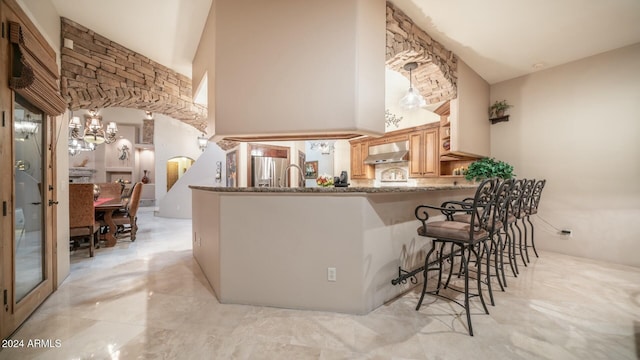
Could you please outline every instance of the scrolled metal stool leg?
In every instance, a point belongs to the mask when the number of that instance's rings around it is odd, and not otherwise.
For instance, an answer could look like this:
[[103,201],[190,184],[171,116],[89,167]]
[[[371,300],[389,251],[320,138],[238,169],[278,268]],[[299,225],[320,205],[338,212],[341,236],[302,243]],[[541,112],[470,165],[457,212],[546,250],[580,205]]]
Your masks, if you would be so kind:
[[416,311],[420,309],[422,303],[425,295],[426,294],[429,266],[429,260],[430,256],[433,252],[435,249],[435,242],[432,242],[432,246],[425,258],[424,272],[423,288],[421,296],[416,307]]
[[529,223],[531,227],[531,246],[529,247],[532,247],[537,258],[538,257],[539,257],[535,246],[534,235],[534,227],[530,219],[530,216],[526,216],[526,218]]

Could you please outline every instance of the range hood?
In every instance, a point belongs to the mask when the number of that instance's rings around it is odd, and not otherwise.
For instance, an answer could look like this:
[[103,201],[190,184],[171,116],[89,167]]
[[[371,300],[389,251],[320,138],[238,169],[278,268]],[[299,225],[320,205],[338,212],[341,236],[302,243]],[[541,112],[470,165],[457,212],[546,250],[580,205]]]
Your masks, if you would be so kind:
[[379,164],[401,162],[408,161],[408,141],[398,142],[378,145],[369,147],[369,154],[364,161],[365,164]]

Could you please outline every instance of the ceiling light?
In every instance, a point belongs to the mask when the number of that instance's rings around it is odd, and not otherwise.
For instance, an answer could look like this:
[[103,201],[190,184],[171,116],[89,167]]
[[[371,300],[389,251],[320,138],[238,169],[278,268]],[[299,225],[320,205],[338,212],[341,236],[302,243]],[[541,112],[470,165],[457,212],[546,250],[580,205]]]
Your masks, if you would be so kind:
[[90,110],[86,120],[83,139],[86,142],[97,144],[107,143],[108,144],[115,142],[118,129],[115,122],[110,122],[105,131],[103,127],[102,118],[98,115],[97,110]]
[[400,100],[400,107],[406,110],[413,110],[425,105],[426,103],[424,99],[419,92],[414,90],[412,86],[412,71],[416,69],[419,65],[415,62],[410,62],[404,65],[405,70],[409,71],[409,75],[410,85],[406,95]]
[[320,141],[318,142],[311,142],[310,145],[310,149],[313,150],[320,150],[321,154],[327,155],[331,153],[335,146],[327,141]]

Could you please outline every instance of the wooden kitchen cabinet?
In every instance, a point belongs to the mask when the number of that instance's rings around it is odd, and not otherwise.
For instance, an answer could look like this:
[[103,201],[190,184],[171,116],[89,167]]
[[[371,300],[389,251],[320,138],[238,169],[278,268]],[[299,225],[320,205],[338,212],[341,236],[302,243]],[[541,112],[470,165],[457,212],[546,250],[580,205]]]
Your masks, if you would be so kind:
[[409,169],[409,177],[415,178],[426,177],[435,177],[439,176],[439,144],[438,127],[413,132],[409,136],[409,146],[410,150]]
[[364,161],[368,155],[369,143],[368,141],[359,141],[357,142],[352,142],[350,152],[350,168],[351,172],[350,177],[353,179],[373,179],[375,172],[374,166],[365,164]]

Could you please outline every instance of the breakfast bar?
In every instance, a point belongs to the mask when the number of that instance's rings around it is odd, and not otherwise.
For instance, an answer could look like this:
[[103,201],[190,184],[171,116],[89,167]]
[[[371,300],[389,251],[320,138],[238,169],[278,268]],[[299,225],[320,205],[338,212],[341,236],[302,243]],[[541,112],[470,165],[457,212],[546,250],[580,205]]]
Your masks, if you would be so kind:
[[191,186],[193,201],[193,250],[194,256],[221,303],[245,304],[360,314],[366,314],[415,285],[409,284],[393,286],[390,281],[398,276],[398,267],[413,269],[422,265],[427,244],[416,235],[417,221],[414,216],[414,208],[420,204],[439,204],[446,200],[461,199],[472,195],[475,185],[438,185],[422,187],[262,188],[228,188],[204,186]]

